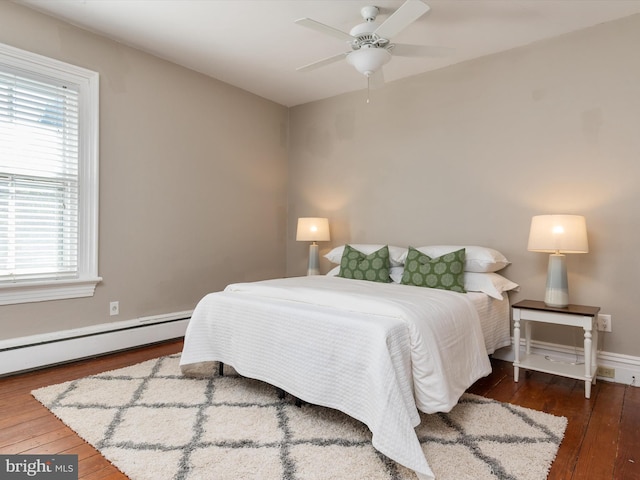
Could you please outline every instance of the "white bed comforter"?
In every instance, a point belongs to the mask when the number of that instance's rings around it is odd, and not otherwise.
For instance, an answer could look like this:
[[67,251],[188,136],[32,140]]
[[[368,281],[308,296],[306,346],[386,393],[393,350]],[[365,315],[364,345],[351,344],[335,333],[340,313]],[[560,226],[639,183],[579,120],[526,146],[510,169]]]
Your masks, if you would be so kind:
[[388,457],[413,470],[423,479],[434,479],[414,430],[420,421],[417,408],[427,413],[449,411],[471,384],[491,371],[477,312],[465,295],[453,292],[400,285],[350,280],[337,277],[309,276],[229,285],[224,291],[207,295],[197,305],[187,329],[181,363],[184,374],[201,362],[220,361],[233,366],[240,374],[270,383],[308,402],[337,409],[365,423],[371,431],[373,446]]

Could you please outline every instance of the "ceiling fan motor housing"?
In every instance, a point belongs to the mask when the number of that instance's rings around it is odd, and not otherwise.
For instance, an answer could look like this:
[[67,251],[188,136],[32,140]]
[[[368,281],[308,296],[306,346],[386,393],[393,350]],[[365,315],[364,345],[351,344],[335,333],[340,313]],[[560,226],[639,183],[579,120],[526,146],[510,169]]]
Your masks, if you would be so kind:
[[365,36],[373,34],[376,29],[379,26],[373,22],[364,22],[357,25],[350,30],[350,35],[357,37]]
[[356,50],[365,46],[372,46],[381,48],[385,48],[389,44],[389,40],[379,36],[374,33],[378,26],[375,22],[364,22],[353,27],[350,32],[351,36],[355,37],[355,40],[351,44],[352,48]]

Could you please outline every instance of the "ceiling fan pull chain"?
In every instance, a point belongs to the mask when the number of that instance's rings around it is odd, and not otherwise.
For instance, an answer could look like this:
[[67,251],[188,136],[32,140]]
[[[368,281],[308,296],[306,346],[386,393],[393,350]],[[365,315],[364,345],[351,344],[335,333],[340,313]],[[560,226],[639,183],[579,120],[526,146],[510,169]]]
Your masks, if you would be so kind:
[[366,103],[369,104],[370,102],[370,75],[368,75],[366,76],[367,80],[367,98]]

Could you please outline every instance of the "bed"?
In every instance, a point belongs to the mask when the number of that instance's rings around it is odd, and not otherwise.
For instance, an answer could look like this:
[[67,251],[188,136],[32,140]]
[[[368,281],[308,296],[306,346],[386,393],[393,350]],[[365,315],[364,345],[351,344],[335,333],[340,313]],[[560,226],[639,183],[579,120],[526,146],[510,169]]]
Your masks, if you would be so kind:
[[418,410],[429,413],[450,411],[468,387],[491,371],[488,354],[510,343],[508,299],[493,298],[485,293],[469,291],[465,294],[445,290],[343,278],[330,275],[287,278],[229,285],[224,291],[208,294],[196,306],[187,330],[181,360],[184,375],[199,375],[218,362],[233,366],[241,375],[267,382],[307,402],[339,410],[363,422],[371,430],[373,446],[388,457],[415,471],[419,479],[434,479],[414,430],[420,421]]

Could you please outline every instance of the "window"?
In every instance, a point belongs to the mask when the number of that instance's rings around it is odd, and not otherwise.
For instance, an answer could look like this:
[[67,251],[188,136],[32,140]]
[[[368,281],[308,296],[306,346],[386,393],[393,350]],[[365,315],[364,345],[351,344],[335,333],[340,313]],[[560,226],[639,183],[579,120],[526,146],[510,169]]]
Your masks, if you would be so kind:
[[97,269],[98,179],[98,73],[0,44],[0,305],[67,298],[92,296],[99,279]]

